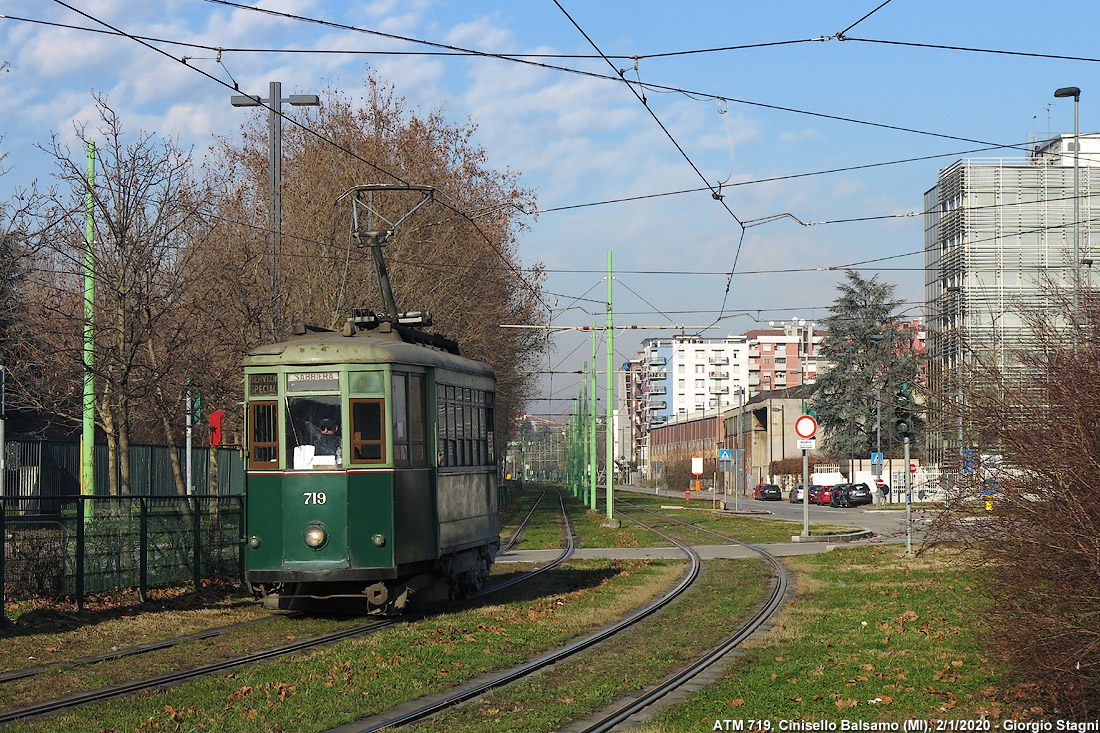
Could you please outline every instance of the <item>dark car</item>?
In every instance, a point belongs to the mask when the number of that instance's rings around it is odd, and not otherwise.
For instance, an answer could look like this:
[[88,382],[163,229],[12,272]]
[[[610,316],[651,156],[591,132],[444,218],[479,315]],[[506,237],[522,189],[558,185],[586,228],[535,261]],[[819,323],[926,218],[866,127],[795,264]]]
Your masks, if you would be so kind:
[[778,485],[770,484],[763,484],[756,487],[754,491],[754,499],[759,500],[772,500],[777,501],[781,500],[781,490]]
[[855,484],[846,484],[835,487],[830,498],[830,505],[836,507],[850,507],[874,503],[874,496],[871,489],[865,483],[857,483]]

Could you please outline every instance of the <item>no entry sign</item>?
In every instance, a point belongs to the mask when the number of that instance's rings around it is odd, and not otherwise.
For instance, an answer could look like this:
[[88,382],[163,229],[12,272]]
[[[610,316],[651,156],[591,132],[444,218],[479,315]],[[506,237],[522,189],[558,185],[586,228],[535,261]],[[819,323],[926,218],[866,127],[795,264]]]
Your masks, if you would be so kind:
[[800,415],[795,422],[795,430],[797,438],[806,439],[815,437],[818,425],[816,419],[810,415]]

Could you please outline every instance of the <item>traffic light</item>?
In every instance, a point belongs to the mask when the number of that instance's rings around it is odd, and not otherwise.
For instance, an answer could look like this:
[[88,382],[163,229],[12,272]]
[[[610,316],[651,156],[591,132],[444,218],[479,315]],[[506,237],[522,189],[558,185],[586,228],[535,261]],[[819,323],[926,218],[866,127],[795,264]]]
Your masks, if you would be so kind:
[[900,436],[904,436],[912,433],[912,414],[913,408],[911,400],[911,392],[907,383],[903,383],[896,396],[894,428],[896,433]]
[[202,415],[204,406],[204,391],[200,389],[195,392],[192,398],[192,407],[191,416],[192,424],[197,425],[202,423],[203,419]]

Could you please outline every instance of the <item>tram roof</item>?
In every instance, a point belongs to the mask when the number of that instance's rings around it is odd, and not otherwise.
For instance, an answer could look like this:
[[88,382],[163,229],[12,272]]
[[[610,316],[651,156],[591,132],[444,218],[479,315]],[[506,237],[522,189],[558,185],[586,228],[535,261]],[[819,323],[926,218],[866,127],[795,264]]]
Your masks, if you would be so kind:
[[[394,363],[443,368],[465,373],[494,378],[493,370],[486,364],[443,349],[425,345],[421,340],[432,335],[397,326],[387,330],[380,328],[356,332],[353,336],[346,336],[340,332],[309,330],[304,334],[292,336],[286,341],[257,347],[251,350],[243,362],[245,367],[290,365],[326,365],[347,363],[364,364],[390,364]],[[435,336],[435,341],[446,342]]]

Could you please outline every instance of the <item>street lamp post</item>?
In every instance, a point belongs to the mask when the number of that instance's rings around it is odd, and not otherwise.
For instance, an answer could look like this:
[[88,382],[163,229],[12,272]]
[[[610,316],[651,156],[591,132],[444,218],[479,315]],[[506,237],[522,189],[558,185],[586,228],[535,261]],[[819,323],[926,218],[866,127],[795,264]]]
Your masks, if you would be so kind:
[[1057,98],[1073,97],[1074,101],[1074,234],[1072,266],[1075,309],[1079,315],[1080,309],[1080,236],[1080,226],[1079,169],[1079,137],[1078,116],[1079,102],[1081,90],[1077,87],[1064,87],[1056,90],[1053,95]]
[[233,95],[230,100],[233,107],[264,106],[268,108],[269,150],[269,182],[271,201],[269,213],[269,225],[272,247],[269,263],[269,273],[272,291],[272,321],[273,337],[278,340],[280,329],[280,320],[281,305],[278,293],[278,261],[281,254],[281,180],[282,176],[281,165],[282,156],[281,139],[282,104],[287,103],[296,106],[319,106],[319,97],[315,95],[298,94],[283,98],[281,94],[281,82],[275,81],[269,83],[269,98],[249,95]]

